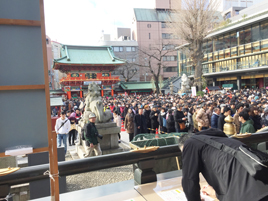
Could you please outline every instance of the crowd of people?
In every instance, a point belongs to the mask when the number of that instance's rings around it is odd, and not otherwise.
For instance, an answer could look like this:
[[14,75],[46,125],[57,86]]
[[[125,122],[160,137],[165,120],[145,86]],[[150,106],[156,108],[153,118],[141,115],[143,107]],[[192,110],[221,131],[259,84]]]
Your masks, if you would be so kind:
[[[225,123],[225,119],[229,114],[233,117],[236,128],[236,133],[253,133],[262,128],[268,125],[268,96],[265,89],[259,90],[250,89],[237,91],[228,91],[224,94],[211,94],[209,93],[202,96],[191,97],[190,95],[179,96],[181,95],[136,95],[108,97],[103,97],[104,110],[110,110],[113,114],[113,119],[120,128],[123,120],[124,127],[129,135],[129,140],[132,141],[134,136],[143,133],[158,133],[163,134],[177,132],[185,132],[194,133],[211,128],[223,129]],[[74,145],[77,132],[72,125],[77,124],[83,112],[83,108],[80,107],[84,99],[69,100],[65,101],[62,110],[66,112],[66,117],[70,119],[71,129],[68,133],[69,137],[69,146]],[[55,108],[51,111],[56,114]],[[120,143],[120,134],[118,134],[119,138]]]

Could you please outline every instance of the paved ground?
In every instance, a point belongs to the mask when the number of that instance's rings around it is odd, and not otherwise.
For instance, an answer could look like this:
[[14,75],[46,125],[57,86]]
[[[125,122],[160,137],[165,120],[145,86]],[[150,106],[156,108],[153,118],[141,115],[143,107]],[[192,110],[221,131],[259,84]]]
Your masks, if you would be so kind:
[[[74,191],[89,188],[104,185],[119,182],[133,179],[133,166],[131,165],[126,165],[128,166],[123,166],[119,167],[106,169],[97,171],[69,176],[66,177],[67,187],[67,192]],[[125,146],[124,147],[128,146],[129,142],[129,135],[125,132],[121,132],[121,144]],[[66,161],[73,160],[73,159],[70,154],[69,151],[75,150],[75,146],[69,146],[68,144],[68,151],[66,157]]]

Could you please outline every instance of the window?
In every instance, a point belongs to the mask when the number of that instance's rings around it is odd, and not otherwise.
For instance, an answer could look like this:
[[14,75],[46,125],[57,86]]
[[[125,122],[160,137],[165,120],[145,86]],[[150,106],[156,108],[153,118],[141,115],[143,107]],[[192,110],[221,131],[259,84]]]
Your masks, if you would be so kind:
[[235,10],[235,15],[239,15],[239,10]]
[[212,39],[209,39],[207,45],[207,53],[213,52],[213,43]]
[[238,39],[239,43],[238,45],[242,45],[245,44],[245,40],[243,39],[245,39],[244,34],[244,30],[239,30],[241,31],[237,32],[239,40]]
[[251,41],[251,27],[246,27],[248,28],[245,28],[244,32],[245,40],[245,44],[252,42]]
[[177,60],[177,56],[163,56],[163,61],[176,61]]
[[163,50],[167,50],[174,49],[176,47],[173,45],[165,45],[163,48]]
[[119,47],[121,53],[122,52],[124,51],[123,48],[123,47]]
[[150,28],[151,28],[151,24],[147,24],[147,27]]
[[149,39],[151,39],[151,36],[149,32]]
[[230,34],[230,46],[233,47],[237,46],[237,34],[238,33],[234,32]]
[[164,67],[163,70],[163,72],[177,72],[177,67]]
[[130,47],[126,47],[126,51],[129,52],[133,51],[132,50],[132,48]]
[[167,28],[167,24],[165,22],[161,22],[161,28]]
[[136,60],[136,58],[132,58],[132,62],[135,62]]
[[131,49],[134,53],[136,51],[136,47],[131,47]]
[[231,18],[231,12],[228,12],[225,16],[225,20]]
[[162,33],[162,38],[165,39],[171,39],[172,38],[172,34],[168,33]]
[[224,49],[229,48],[230,48],[230,35],[228,34],[224,36],[223,44],[224,48]]
[[268,37],[268,21],[264,21],[266,22],[262,22],[260,27],[261,37],[263,39],[267,39]]
[[114,52],[119,52],[119,47],[113,47]]
[[252,25],[252,34],[251,32],[252,36],[252,42],[259,41],[261,38],[260,33],[260,29],[259,24],[255,25]]
[[49,44],[49,40],[50,39],[46,38],[46,44]]

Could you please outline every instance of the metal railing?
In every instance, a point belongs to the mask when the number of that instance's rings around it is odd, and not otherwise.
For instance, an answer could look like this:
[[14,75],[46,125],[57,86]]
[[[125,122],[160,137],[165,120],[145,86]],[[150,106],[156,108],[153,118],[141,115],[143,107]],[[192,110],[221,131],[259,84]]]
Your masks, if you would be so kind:
[[[154,160],[171,157],[176,157],[181,156],[181,152],[177,145],[161,146],[155,151],[147,153],[126,152],[100,156],[81,159],[72,161],[58,162],[59,176],[66,176],[93,171],[137,163],[140,171],[135,172],[134,177],[134,181],[141,181],[142,183],[146,183],[156,181],[156,174],[152,171],[154,162]],[[34,166],[22,168],[17,171],[7,175],[0,177],[0,193],[6,192],[6,196],[9,192],[10,186],[20,184],[27,183],[33,181],[40,180],[49,178],[48,176],[43,174],[45,172],[49,169],[49,164],[42,165]],[[268,132],[261,133],[257,133],[247,138],[236,139],[245,143],[257,143],[264,142],[268,141]]]

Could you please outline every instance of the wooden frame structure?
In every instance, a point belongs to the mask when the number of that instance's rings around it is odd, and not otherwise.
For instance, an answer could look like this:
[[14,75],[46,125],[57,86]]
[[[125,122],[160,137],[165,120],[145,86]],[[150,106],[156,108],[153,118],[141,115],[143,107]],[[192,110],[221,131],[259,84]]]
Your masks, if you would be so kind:
[[[45,90],[46,104],[47,127],[48,133],[47,132],[48,138],[48,147],[45,147],[33,149],[33,153],[37,153],[42,152],[49,151],[50,173],[52,175],[52,179],[50,176],[51,201],[59,201],[59,188],[58,167],[57,150],[56,137],[56,133],[52,132],[51,121],[50,103],[49,80],[48,72],[47,65],[48,67],[47,59],[46,38],[45,29],[44,6],[43,0],[39,0],[40,14],[40,21],[30,20],[12,19],[8,19],[0,18],[0,25],[17,26],[32,26],[41,28],[42,46],[43,57],[44,79],[44,85],[24,85],[0,86],[0,91],[21,90]],[[0,153],[0,157],[6,157],[5,153]]]

